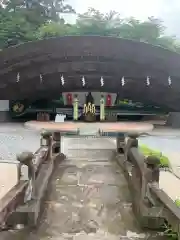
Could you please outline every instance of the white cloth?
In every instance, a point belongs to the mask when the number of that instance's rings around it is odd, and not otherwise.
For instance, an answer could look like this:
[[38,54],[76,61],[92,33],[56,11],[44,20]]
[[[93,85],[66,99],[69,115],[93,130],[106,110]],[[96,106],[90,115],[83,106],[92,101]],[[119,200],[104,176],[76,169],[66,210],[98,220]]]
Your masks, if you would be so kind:
[[56,122],[64,122],[64,121],[66,117],[66,115],[60,114],[56,114],[55,121]]

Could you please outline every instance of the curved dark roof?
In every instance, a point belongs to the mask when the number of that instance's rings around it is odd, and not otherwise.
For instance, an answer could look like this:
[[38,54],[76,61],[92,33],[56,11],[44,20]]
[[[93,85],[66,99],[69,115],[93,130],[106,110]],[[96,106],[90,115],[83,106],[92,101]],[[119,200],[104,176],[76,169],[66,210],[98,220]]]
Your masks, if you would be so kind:
[[[180,110],[179,99],[180,101],[180,55],[163,48],[140,42],[111,37],[89,36],[64,36],[66,37],[52,38],[47,40],[37,41],[11,47],[0,52],[0,89],[1,99],[17,99],[47,97],[51,97],[57,95],[62,91],[75,91],[86,90],[116,92],[120,92],[125,97],[130,97],[131,99],[168,107],[172,110]],[[147,86],[146,77],[150,75],[150,85]],[[105,84],[101,87],[100,80],[102,75]],[[85,76],[85,86],[82,85],[82,76]],[[123,87],[121,80],[124,75],[125,84]],[[64,85],[62,85],[61,78],[62,74],[64,78]],[[170,75],[172,84],[167,81]],[[18,83],[16,76],[20,77]]]

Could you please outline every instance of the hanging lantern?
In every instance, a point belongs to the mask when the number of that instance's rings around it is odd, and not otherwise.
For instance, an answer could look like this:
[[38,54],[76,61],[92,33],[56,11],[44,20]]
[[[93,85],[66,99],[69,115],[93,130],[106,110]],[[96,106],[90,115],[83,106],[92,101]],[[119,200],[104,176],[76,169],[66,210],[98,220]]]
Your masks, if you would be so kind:
[[106,98],[106,106],[111,106],[112,104],[112,99],[110,94],[108,94]]
[[67,105],[72,105],[72,95],[73,94],[69,93],[66,95],[66,101]]

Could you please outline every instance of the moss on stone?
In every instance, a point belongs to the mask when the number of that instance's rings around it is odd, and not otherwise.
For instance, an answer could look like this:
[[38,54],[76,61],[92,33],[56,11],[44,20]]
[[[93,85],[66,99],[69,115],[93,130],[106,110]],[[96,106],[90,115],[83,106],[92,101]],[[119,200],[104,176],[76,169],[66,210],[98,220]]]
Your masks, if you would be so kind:
[[168,157],[164,156],[162,153],[162,152],[155,150],[152,149],[145,145],[140,145],[139,148],[142,153],[145,157],[151,156],[155,156],[159,158],[160,159],[160,163],[161,167],[169,167],[170,165],[170,163]]

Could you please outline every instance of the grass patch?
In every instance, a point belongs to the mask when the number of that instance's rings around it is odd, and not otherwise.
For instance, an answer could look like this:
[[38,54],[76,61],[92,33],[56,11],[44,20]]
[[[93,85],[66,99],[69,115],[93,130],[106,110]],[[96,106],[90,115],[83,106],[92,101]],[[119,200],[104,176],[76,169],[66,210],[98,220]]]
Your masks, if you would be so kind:
[[175,202],[175,203],[179,208],[180,206],[180,199],[176,199]]
[[172,227],[165,219],[164,225],[162,227],[163,232],[164,236],[166,236],[168,239],[173,240],[178,240],[178,233],[173,231]]
[[162,152],[155,150],[152,149],[145,145],[140,145],[139,148],[142,154],[146,157],[151,156],[155,156],[159,158],[160,160],[160,166],[162,167],[166,167],[166,168],[170,166],[170,163],[168,157],[164,156],[162,153]]

